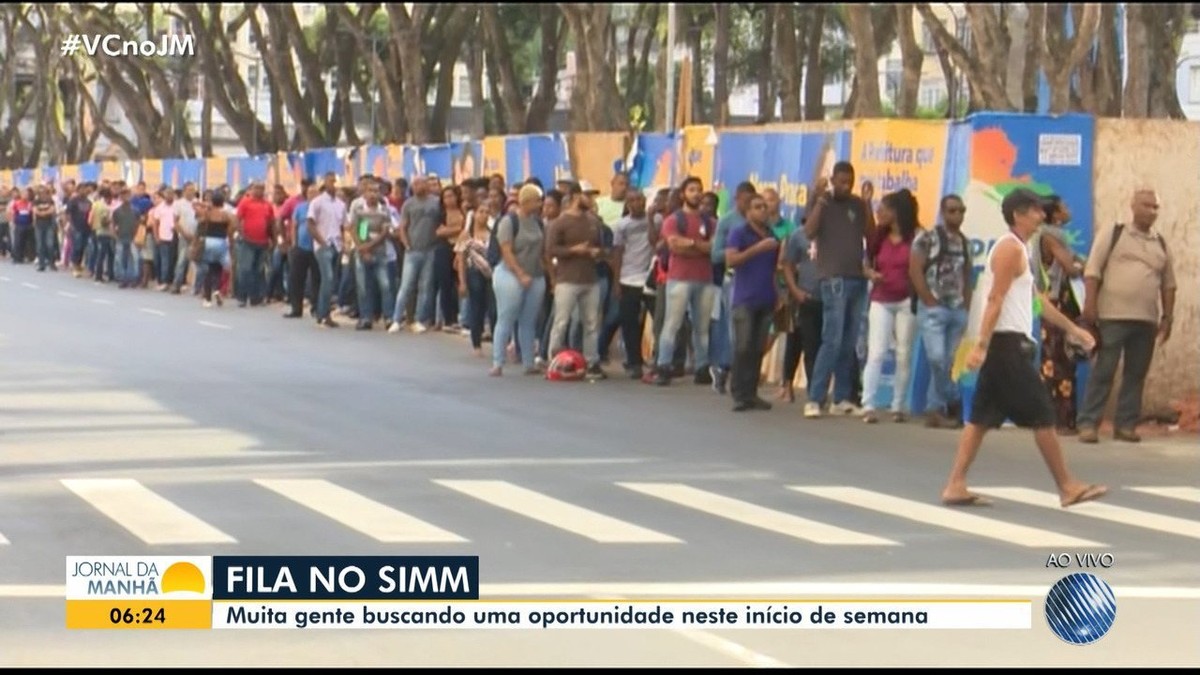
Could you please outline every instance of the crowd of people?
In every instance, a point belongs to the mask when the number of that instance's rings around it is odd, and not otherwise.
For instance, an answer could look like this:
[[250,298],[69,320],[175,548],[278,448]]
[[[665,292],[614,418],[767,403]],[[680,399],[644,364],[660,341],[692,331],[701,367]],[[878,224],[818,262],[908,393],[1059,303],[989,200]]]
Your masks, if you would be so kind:
[[[62,268],[100,283],[198,296],[205,307],[283,305],[285,319],[310,319],[318,326],[419,333],[434,330],[461,333],[498,377],[511,365],[529,375],[600,380],[619,344],[624,375],[663,387],[683,377],[732,397],[735,411],[763,410],[773,405],[759,396],[763,357],[782,337],[785,367],[777,399],[793,403],[796,374],[802,362],[807,382],[804,416],[856,415],[868,423],[907,420],[911,354],[920,339],[930,371],[926,426],[961,428],[964,408],[950,369],[973,301],[975,260],[962,229],[967,210],[958,195],[944,196],[932,227],[922,227],[917,199],[906,189],[876,197],[868,182],[856,194],[854,168],[844,161],[816,182],[801,224],[784,218],[779,192],[742,182],[721,218],[719,198],[694,177],[649,195],[630,187],[625,174],[616,174],[605,197],[592,184],[567,178],[547,187],[535,178],[512,186],[498,175],[446,186],[436,175],[389,181],[366,175],[349,187],[332,174],[303,182],[298,193],[256,182],[236,195],[225,186],[202,191],[193,184],[155,189],[114,181],[0,190],[0,254],[49,272]],[[1159,205],[1152,190],[1134,194],[1132,227],[1101,229],[1090,257],[1074,255],[1062,233],[1072,214],[1060,197],[1038,198],[1037,227],[1024,243],[1040,297],[1071,320],[1090,325],[1101,344],[1081,410],[1073,387],[1080,351],[1065,331],[1043,322],[1041,374],[1059,431],[1094,443],[1120,356],[1126,357],[1114,435],[1133,442],[1154,340],[1169,338],[1175,284],[1167,245],[1152,229]],[[897,359],[890,401],[879,401],[884,360],[892,349]],[[1081,303],[1072,280],[1085,276],[1087,292]]]

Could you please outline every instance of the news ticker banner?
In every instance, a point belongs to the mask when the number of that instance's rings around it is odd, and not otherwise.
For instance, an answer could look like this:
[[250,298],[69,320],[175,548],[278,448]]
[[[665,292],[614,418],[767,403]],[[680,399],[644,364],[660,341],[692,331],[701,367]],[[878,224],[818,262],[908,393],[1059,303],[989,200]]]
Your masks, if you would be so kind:
[[1031,629],[1032,613],[1030,600],[840,600],[594,600],[590,599],[480,600],[478,556],[269,557],[265,556],[75,556],[66,558],[66,626],[70,629],[383,629],[395,630],[556,629]]

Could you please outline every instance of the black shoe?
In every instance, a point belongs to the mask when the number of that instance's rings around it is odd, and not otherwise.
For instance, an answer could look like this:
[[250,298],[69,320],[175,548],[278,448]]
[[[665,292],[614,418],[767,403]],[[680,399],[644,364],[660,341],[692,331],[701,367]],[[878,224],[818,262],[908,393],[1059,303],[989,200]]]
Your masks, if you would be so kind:
[[713,378],[708,367],[703,368],[698,368],[695,373],[694,378],[694,384],[699,385],[707,386],[713,384]]
[[289,319],[303,318],[303,313],[289,312],[282,315],[282,318]]
[[757,396],[751,403],[753,408],[759,410],[767,411],[772,409],[772,404]]
[[601,381],[607,379],[607,375],[599,364],[596,364],[587,369],[587,379],[591,381]]
[[655,379],[654,381],[656,385],[662,387],[669,386],[671,381],[670,375],[666,372],[661,370],[655,375]]
[[368,322],[358,322],[356,325],[356,330],[361,331],[367,331],[372,329],[372,324]]
[[720,395],[725,395],[727,391],[729,373],[728,369],[713,366],[709,368],[712,379],[712,385],[714,392]]
[[634,367],[626,368],[626,373],[629,378],[635,380],[641,380],[644,375],[643,368],[639,366]]
[[238,301],[237,305],[239,308],[243,308],[247,307],[248,302],[244,301]]
[[327,328],[337,328],[339,325],[330,318],[325,318],[317,321],[318,327]]
[[733,407],[733,412],[741,412],[753,410],[756,408],[755,404],[752,402],[744,401],[740,401],[735,403]]

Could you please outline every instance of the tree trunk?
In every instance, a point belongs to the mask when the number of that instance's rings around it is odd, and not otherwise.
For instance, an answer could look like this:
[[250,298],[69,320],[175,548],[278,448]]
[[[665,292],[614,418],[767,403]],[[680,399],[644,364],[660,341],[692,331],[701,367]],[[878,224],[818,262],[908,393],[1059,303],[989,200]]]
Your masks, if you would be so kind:
[[468,77],[471,103],[470,120],[470,134],[472,139],[478,140],[483,138],[486,134],[486,116],[483,83],[483,49],[481,45],[482,35],[482,27],[477,24],[474,34],[467,44],[467,56],[466,63],[468,71]]
[[762,39],[757,61],[757,70],[758,108],[757,123],[765,124],[774,120],[776,104],[775,82],[777,74],[774,64],[775,18],[775,9],[769,5],[759,5],[762,16]]
[[1094,74],[1095,109],[1088,112],[1104,117],[1119,117],[1121,102],[1120,94],[1121,78],[1120,52],[1118,46],[1117,36],[1120,29],[1117,24],[1117,14],[1115,6],[1106,4],[1102,6],[1098,40],[1098,46]]
[[875,48],[875,32],[871,18],[870,7],[866,5],[848,5],[846,9],[847,19],[855,50],[854,69],[854,90],[851,98],[855,101],[852,113],[854,117],[871,118],[882,116],[878,71],[878,53]]
[[419,3],[413,4],[411,16],[405,5],[398,3],[390,3],[387,8],[393,38],[399,48],[400,66],[405,92],[404,107],[411,136],[411,143],[419,145],[429,143],[428,111],[425,96],[427,89],[423,68],[422,39],[422,25],[430,5]]
[[658,27],[663,13],[661,4],[653,4],[651,9],[650,16],[646,24],[646,30],[642,41],[640,57],[637,62],[636,75],[636,95],[631,97],[631,103],[640,104],[646,107],[652,107],[652,101],[647,100],[654,89],[652,82],[652,61],[650,57],[658,34]]
[[549,131],[550,119],[558,103],[557,87],[560,55],[563,48],[566,31],[565,23],[559,11],[550,5],[541,5],[539,9],[541,28],[541,43],[539,71],[537,88],[524,118],[524,133],[536,133]]
[[214,154],[213,147],[212,128],[213,106],[212,99],[208,96],[203,96],[202,100],[201,117],[201,152],[204,157],[212,157]]
[[1147,17],[1153,14],[1147,5],[1129,2],[1126,6],[1128,28],[1126,36],[1128,61],[1127,68],[1127,77],[1123,93],[1122,116],[1134,118],[1146,118],[1149,112],[1151,53]]
[[1176,76],[1179,48],[1186,30],[1185,6],[1180,4],[1143,5],[1144,17],[1148,17],[1147,26],[1151,39],[1149,109],[1149,116],[1156,118],[1186,119],[1177,95]]
[[826,115],[824,101],[825,70],[821,55],[826,17],[826,7],[820,3],[808,6],[811,12],[810,22],[807,28],[804,85],[805,89],[804,120],[824,120]]
[[501,99],[493,103],[503,106],[505,118],[511,127],[522,125],[526,117],[526,109],[517,76],[513,56],[513,48],[508,43],[504,27],[500,20],[497,6],[493,4],[483,5],[481,23],[488,46],[489,57],[494,58],[498,71],[490,73],[493,80],[498,82]]
[[1022,73],[1022,109],[1027,113],[1035,113],[1038,108],[1038,99],[1039,75],[1042,71],[1043,55],[1045,49],[1046,31],[1046,3],[1029,3],[1027,5],[1029,14],[1026,26],[1025,41],[1025,61]]
[[[691,56],[691,76],[690,99],[688,103],[692,111],[691,118],[694,124],[701,124],[709,120],[705,112],[704,99],[704,52],[702,38],[703,22],[699,15],[704,9],[693,6],[689,14],[688,28],[686,34],[686,40]],[[678,91],[683,91],[681,86]]]
[[895,6],[897,18],[897,29],[901,50],[903,71],[897,107],[897,112],[900,117],[910,118],[916,115],[924,54],[915,34],[914,27],[914,9],[912,3],[900,3]]
[[713,53],[714,93],[713,112],[714,124],[719,127],[729,126],[729,105],[730,83],[729,69],[730,33],[732,29],[731,5],[717,2],[714,6],[716,23]]
[[1050,88],[1051,95],[1050,114],[1065,114],[1071,110],[1071,81],[1072,75],[1087,55],[1093,44],[1100,17],[1099,6],[1094,3],[1086,3],[1072,38],[1066,38],[1066,22],[1067,4],[1056,3],[1048,6],[1046,12],[1046,28],[1042,62]]
[[966,75],[971,111],[983,108],[998,111],[1012,111],[1013,107],[1007,96],[1004,79],[1007,75],[1008,39],[998,17],[991,6],[966,5],[972,38],[970,48],[966,48],[956,37],[951,35],[932,10],[929,3],[916,3],[915,7],[931,32],[935,45],[940,49],[946,50],[955,67]]
[[796,38],[795,5],[791,3],[780,3],[773,6],[775,18],[774,22],[776,43],[778,48],[778,75],[780,84],[781,120],[785,122],[799,121],[802,117],[800,94],[803,71]]

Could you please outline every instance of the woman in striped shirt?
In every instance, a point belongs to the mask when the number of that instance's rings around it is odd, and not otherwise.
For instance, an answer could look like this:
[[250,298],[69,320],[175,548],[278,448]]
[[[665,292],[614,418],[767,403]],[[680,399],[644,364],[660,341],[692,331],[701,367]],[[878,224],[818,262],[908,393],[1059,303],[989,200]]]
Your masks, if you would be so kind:
[[454,247],[458,256],[459,294],[468,296],[470,310],[469,325],[472,348],[477,356],[482,356],[482,339],[485,317],[487,318],[489,331],[494,331],[496,319],[496,306],[491,284],[492,270],[486,256],[492,234],[489,227],[490,207],[485,201],[468,215],[463,235]]

